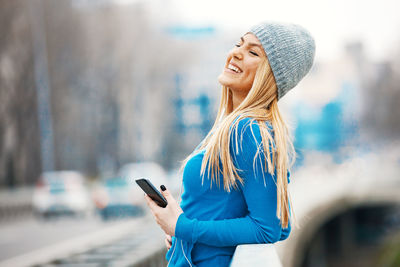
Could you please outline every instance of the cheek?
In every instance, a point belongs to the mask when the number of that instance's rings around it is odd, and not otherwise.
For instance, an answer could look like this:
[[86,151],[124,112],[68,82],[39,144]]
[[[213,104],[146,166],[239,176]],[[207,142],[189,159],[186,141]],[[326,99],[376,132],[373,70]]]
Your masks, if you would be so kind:
[[244,87],[247,89],[245,90],[250,90],[253,84],[257,69],[257,66],[259,65],[257,65],[249,69],[248,70],[248,71],[245,78],[244,83]]
[[247,78],[246,76],[247,80],[248,80],[252,82],[253,82],[254,79],[256,74],[257,68],[257,66],[252,67],[254,68],[249,69],[248,73],[247,74]]

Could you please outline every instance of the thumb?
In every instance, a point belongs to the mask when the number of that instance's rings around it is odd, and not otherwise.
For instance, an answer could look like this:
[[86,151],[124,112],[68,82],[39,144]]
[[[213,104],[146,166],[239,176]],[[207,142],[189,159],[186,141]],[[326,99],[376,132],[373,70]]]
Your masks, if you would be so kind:
[[169,190],[163,185],[160,186],[162,195],[165,197],[168,202],[168,203],[173,200],[174,200],[174,199]]

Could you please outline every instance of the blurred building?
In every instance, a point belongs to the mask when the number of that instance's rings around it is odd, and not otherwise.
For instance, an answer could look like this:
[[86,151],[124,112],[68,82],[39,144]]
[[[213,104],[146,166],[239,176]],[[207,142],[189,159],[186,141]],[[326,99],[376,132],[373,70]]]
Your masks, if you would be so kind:
[[335,61],[325,62],[316,62],[308,76],[302,81],[297,89],[291,94],[292,102],[291,114],[294,114],[295,128],[295,145],[298,155],[297,166],[303,165],[304,155],[311,151],[317,151],[330,154],[335,162],[339,163],[346,159],[363,150],[368,150],[370,146],[368,137],[370,129],[364,119],[371,109],[367,100],[372,96],[367,94],[372,81],[381,79],[388,73],[380,70],[380,64],[369,61],[361,42],[354,42],[345,45],[342,56]]

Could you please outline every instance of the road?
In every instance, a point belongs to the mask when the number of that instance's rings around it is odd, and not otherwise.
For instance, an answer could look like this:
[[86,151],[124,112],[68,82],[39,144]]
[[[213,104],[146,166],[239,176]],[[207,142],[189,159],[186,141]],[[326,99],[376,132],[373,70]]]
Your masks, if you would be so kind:
[[42,250],[52,246],[55,244],[59,244],[69,240],[83,237],[94,233],[101,232],[106,229],[118,228],[122,225],[128,222],[134,222],[136,219],[124,219],[107,222],[104,222],[96,217],[89,217],[87,218],[61,218],[45,221],[41,221],[34,218],[28,218],[22,221],[11,222],[3,223],[0,228],[0,262],[5,260],[36,251]]

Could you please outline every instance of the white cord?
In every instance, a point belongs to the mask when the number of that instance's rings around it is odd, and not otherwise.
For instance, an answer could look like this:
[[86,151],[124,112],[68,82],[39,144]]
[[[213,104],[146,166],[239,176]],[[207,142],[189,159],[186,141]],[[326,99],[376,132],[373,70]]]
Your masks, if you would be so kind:
[[175,242],[172,254],[168,262],[167,267],[169,266],[170,262],[171,261],[175,251],[176,246],[176,242]]
[[183,246],[182,239],[181,241],[181,245],[183,254],[188,263],[189,263],[190,267],[192,267],[192,266],[186,255],[184,251]]

